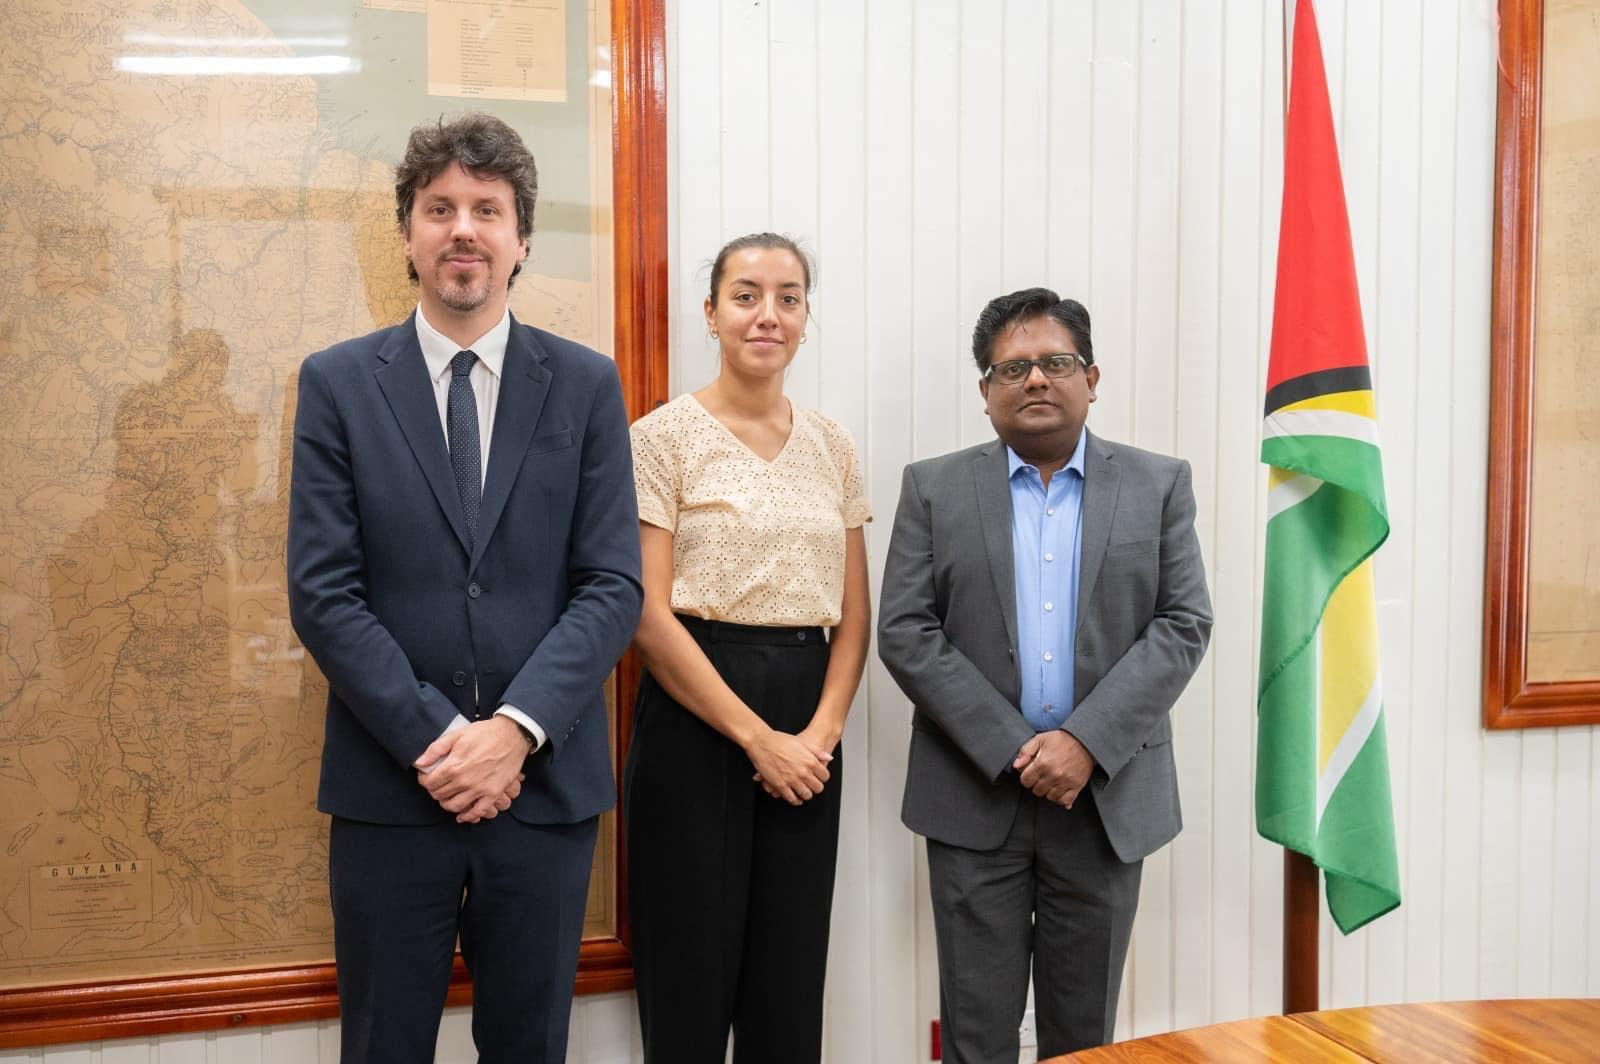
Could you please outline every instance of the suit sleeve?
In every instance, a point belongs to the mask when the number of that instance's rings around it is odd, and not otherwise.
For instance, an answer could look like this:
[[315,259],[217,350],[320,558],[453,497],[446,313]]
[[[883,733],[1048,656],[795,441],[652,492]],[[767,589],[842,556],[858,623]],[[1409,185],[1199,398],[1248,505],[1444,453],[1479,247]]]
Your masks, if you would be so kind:
[[289,606],[293,628],[326,677],[333,692],[394,759],[407,767],[451,724],[459,711],[440,690],[418,679],[403,650],[368,607],[362,535],[348,439],[338,407],[315,357],[305,360],[300,371],[293,446],[287,544]]
[[596,389],[584,432],[579,483],[568,542],[568,601],[565,610],[509,684],[502,700],[521,709],[544,729],[555,757],[635,634],[643,600],[637,507],[627,422],[617,370],[608,363]]
[[1156,608],[1144,631],[1079,702],[1062,728],[1080,740],[1107,776],[1114,779],[1170,711],[1200,663],[1208,643],[1212,616],[1201,551],[1194,527],[1196,509],[1188,463],[1182,461],[1164,500],[1159,552],[1159,572]]
[[947,637],[935,591],[935,552],[929,503],[919,488],[914,467],[906,467],[885,565],[878,632],[878,654],[898,685],[920,711],[933,720],[988,780],[998,780],[1010,767],[1020,747],[1035,734],[1018,710]]

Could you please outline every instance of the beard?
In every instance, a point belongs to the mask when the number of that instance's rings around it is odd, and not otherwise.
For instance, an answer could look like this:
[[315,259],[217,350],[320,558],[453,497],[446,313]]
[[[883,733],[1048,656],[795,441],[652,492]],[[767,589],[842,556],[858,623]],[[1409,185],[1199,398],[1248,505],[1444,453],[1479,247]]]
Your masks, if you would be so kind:
[[454,311],[467,312],[476,310],[487,302],[490,293],[489,278],[475,284],[464,276],[453,279],[445,277],[438,291],[440,302]]
[[490,284],[493,274],[492,261],[480,252],[472,252],[480,255],[485,271],[483,280],[475,284],[470,278],[470,274],[456,271],[447,264],[448,258],[467,250],[460,248],[451,248],[439,257],[440,274],[438,294],[441,303],[453,310],[460,312],[476,311],[486,303],[490,295]]

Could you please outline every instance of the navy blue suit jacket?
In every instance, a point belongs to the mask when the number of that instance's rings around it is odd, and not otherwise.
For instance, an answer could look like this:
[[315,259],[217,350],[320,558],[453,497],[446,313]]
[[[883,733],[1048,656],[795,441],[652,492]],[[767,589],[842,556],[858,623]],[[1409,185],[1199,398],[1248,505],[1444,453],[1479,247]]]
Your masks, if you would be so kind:
[[616,801],[602,685],[634,633],[642,602],[637,517],[626,416],[615,364],[583,346],[512,320],[499,391],[476,546],[470,554],[438,409],[412,319],[312,355],[300,370],[288,528],[288,583],[292,623],[330,683],[318,808],[341,817],[381,823],[422,824],[451,819],[417,782],[412,763],[459,713],[471,720],[509,702],[539,723],[549,740],[525,765],[526,779],[509,812],[528,823],[571,823],[596,815]]

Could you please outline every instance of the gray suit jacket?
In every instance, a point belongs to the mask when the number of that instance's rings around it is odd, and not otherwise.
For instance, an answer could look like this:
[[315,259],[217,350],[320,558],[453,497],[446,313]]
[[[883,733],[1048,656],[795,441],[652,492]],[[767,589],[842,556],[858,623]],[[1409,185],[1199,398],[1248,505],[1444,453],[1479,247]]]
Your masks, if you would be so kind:
[[[987,851],[1003,843],[1024,791],[1009,765],[1033,730],[1021,714],[1010,489],[1005,445],[998,440],[906,467],[882,584],[878,647],[883,662],[915,707],[902,819],[914,832],[951,845]],[[1100,439],[1087,435],[1075,657],[1075,708],[1063,728],[1081,741],[1098,763],[1089,783],[1112,847],[1123,861],[1139,860],[1175,837],[1181,826],[1169,712],[1204,655],[1212,619],[1201,554],[1194,527],[1195,508],[1188,462]]]

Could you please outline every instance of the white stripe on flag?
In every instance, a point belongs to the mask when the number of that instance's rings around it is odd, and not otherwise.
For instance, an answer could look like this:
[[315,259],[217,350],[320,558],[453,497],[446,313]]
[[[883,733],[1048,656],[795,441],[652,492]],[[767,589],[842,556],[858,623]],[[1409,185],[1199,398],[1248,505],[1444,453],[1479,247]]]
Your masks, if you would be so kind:
[[1267,416],[1264,421],[1264,438],[1291,436],[1329,436],[1349,438],[1375,446],[1379,445],[1378,428],[1375,420],[1361,415],[1333,410],[1301,410],[1281,411]]
[[[1381,678],[1376,675],[1363,703],[1333,751],[1326,768],[1318,779],[1316,828],[1320,832],[1320,826],[1327,804],[1374,729],[1382,709]],[[1320,662],[1319,658],[1318,687],[1320,692]]]
[[1276,516],[1311,497],[1325,482],[1317,478],[1302,474],[1298,474],[1269,490],[1267,519],[1269,523]]

